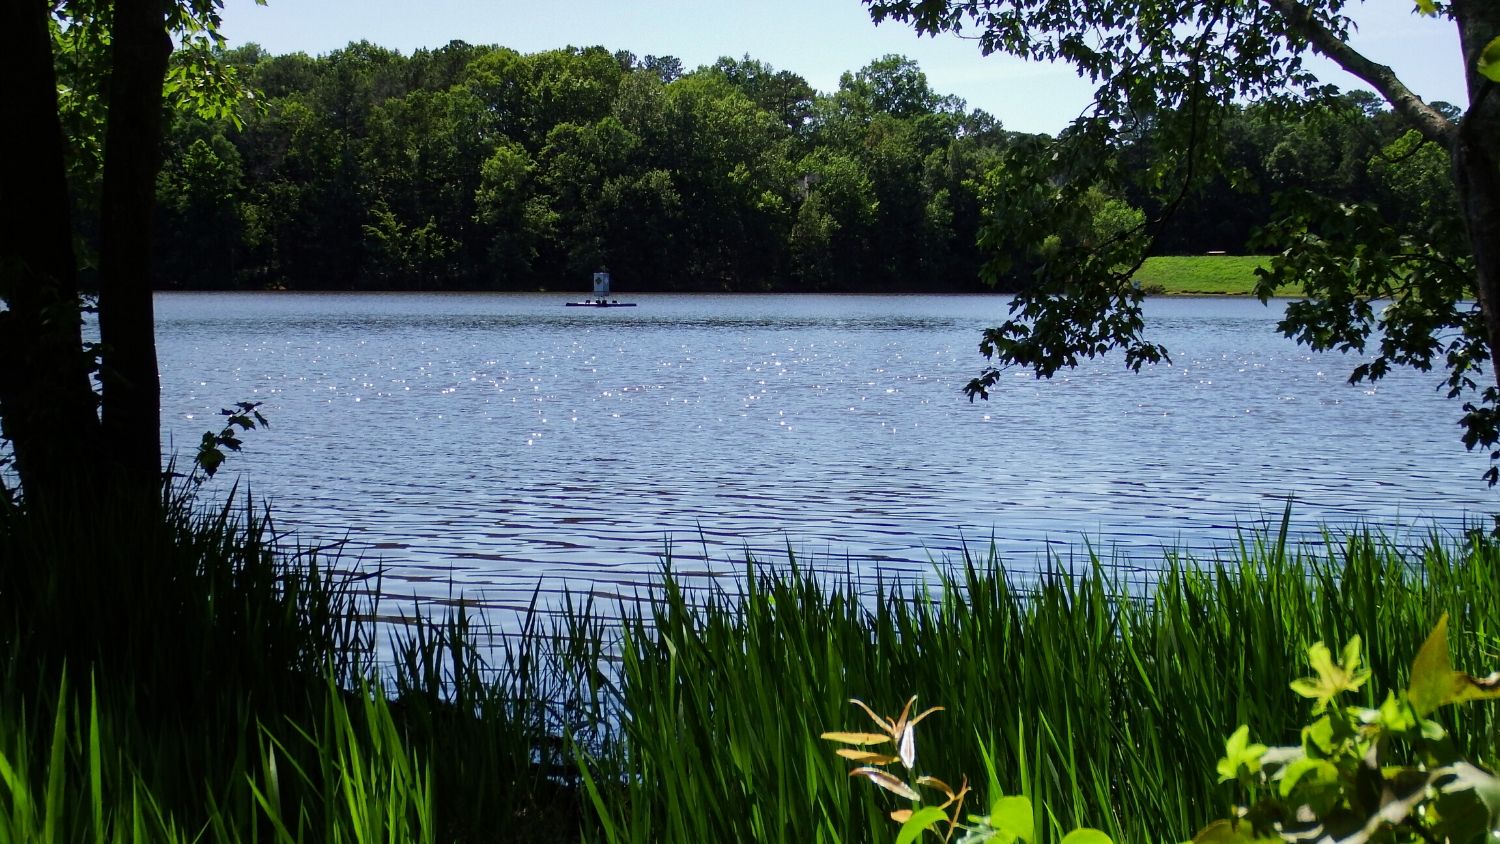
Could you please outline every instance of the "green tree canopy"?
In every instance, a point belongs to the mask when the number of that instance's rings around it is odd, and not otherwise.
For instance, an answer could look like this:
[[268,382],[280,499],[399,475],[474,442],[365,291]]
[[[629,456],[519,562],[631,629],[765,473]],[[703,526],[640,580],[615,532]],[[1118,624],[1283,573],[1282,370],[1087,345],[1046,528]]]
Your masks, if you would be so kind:
[[[1130,368],[1165,359],[1167,351],[1147,338],[1141,314],[1142,293],[1129,279],[1167,229],[1173,213],[1215,181],[1237,178],[1226,131],[1246,100],[1331,103],[1332,91],[1309,68],[1307,58],[1319,53],[1371,86],[1415,137],[1379,154],[1445,158],[1457,215],[1413,218],[1397,199],[1377,191],[1346,201],[1326,198],[1329,178],[1346,182],[1370,165],[1369,154],[1351,155],[1338,137],[1347,121],[1334,110],[1299,139],[1290,134],[1268,162],[1287,186],[1260,243],[1279,254],[1259,287],[1264,298],[1288,283],[1301,282],[1308,297],[1289,308],[1281,330],[1314,348],[1370,351],[1351,380],[1378,379],[1394,365],[1443,370],[1450,395],[1464,398],[1464,441],[1472,448],[1500,443],[1500,369],[1492,364],[1500,343],[1500,97],[1493,89],[1500,70],[1485,63],[1486,49],[1500,42],[1500,5],[1486,0],[1418,0],[1422,12],[1456,24],[1471,98],[1461,111],[1425,101],[1392,71],[1356,50],[1348,41],[1354,27],[1346,0],[865,0],[874,20],[905,20],[926,34],[952,30],[977,37],[981,50],[1070,64],[1096,84],[1094,107],[1051,142],[1017,145],[1006,157],[1007,179],[994,184],[993,214],[982,238],[996,256],[988,268],[992,278],[1010,271],[1015,255],[1036,254],[1052,231],[1073,230],[1093,190],[1148,198],[1153,216],[1107,242],[1063,246],[1036,263],[1004,324],[985,332],[980,349],[996,362],[969,385],[970,396],[986,396],[1004,366],[1025,366],[1043,378],[1082,359],[1120,348]],[[1120,168],[1121,152],[1150,138],[1138,167]],[[1386,171],[1382,187],[1401,189]]]

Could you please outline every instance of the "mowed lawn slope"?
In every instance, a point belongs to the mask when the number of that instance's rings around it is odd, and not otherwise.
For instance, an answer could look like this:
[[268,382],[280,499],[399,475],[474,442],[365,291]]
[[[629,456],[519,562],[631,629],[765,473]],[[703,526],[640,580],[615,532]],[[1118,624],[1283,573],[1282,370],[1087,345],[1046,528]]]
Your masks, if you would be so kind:
[[[1256,256],[1202,255],[1198,256],[1161,256],[1149,258],[1135,276],[1135,280],[1150,293],[1170,295],[1253,295],[1256,281],[1255,269],[1269,262],[1269,256]],[[1278,295],[1301,296],[1301,287],[1279,289]]]

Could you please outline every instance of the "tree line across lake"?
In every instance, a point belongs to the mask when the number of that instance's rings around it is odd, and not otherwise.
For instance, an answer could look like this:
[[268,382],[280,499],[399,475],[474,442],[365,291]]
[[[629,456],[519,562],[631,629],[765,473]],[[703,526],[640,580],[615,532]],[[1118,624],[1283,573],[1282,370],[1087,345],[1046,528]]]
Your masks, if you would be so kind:
[[[835,92],[817,93],[802,76],[744,56],[685,72],[679,60],[589,47],[529,53],[456,41],[408,56],[361,41],[323,56],[271,55],[253,44],[227,51],[220,58],[248,92],[235,115],[174,112],[166,129],[155,224],[157,285],[164,288],[411,289],[523,290],[585,284],[592,270],[607,265],[620,287],[636,290],[830,291],[977,290],[991,253],[977,245],[991,195],[1006,177],[1006,151],[1027,137],[1004,129],[995,117],[934,91],[915,61],[891,54],[843,76]],[[1175,254],[1254,251],[1254,231],[1269,220],[1277,192],[1302,189],[1346,201],[1372,200],[1422,226],[1457,214],[1444,151],[1407,130],[1374,96],[1355,91],[1310,105],[1266,102],[1234,109],[1218,137],[1233,165],[1224,177],[1184,198],[1155,248]],[[1055,233],[1057,239],[1086,245],[1164,215],[1158,200],[1099,189],[1077,231]],[[1153,139],[1150,120],[1118,155],[1120,168],[1148,167]],[[1032,256],[1012,259],[1001,287],[1023,285]]]

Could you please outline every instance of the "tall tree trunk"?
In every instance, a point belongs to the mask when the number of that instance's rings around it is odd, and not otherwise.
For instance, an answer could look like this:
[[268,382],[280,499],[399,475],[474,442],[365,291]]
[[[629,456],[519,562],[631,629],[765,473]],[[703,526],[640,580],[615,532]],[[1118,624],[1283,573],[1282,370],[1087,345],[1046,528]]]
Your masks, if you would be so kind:
[[1466,122],[1457,139],[1453,155],[1455,179],[1469,243],[1472,249],[1476,268],[1475,291],[1484,319],[1491,356],[1491,368],[1497,387],[1500,387],[1500,163],[1493,154],[1494,136],[1489,138]]
[[105,141],[100,268],[100,328],[103,351],[101,382],[103,388],[102,427],[119,479],[129,485],[156,489],[161,480],[160,389],[155,345],[150,256],[150,228],[160,156],[164,78],[172,46],[166,27],[167,4],[162,0],[116,0],[112,28],[112,65]]
[[30,0],[0,0],[0,123],[7,127],[0,135],[0,292],[7,306],[0,314],[0,423],[12,445],[23,492],[32,502],[62,500],[81,491],[99,467],[100,442],[96,400],[89,378],[90,365],[83,353],[75,260],[66,179],[64,137],[60,126],[47,3]]
[[1500,387],[1500,86],[1477,73],[1479,58],[1486,45],[1500,34],[1500,4],[1492,0],[1455,0],[1452,6],[1458,25],[1470,102],[1452,146],[1453,169],[1459,200],[1476,266],[1476,292],[1485,320],[1491,356],[1491,367],[1496,383]]

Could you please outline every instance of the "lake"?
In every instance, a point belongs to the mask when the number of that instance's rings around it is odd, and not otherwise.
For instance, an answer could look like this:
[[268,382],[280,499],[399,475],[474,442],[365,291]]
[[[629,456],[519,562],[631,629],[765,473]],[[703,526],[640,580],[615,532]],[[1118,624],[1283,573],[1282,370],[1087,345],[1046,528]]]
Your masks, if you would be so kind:
[[912,577],[968,548],[984,552],[993,542],[1013,568],[1035,567],[1050,552],[1077,555],[1088,544],[1127,563],[1157,564],[1163,547],[1206,553],[1234,540],[1236,529],[1277,524],[1290,496],[1298,532],[1366,523],[1396,535],[1460,526],[1496,510],[1497,496],[1480,480],[1488,461],[1459,443],[1459,404],[1442,398],[1436,376],[1400,371],[1375,387],[1347,385],[1352,357],[1310,353],[1273,331],[1281,306],[1240,299],[1153,299],[1146,308],[1152,337],[1168,346],[1174,362],[1131,374],[1116,355],[1047,381],[1009,372],[987,402],[968,402],[960,388],[982,368],[978,332],[1003,320],[1008,300],[1000,296],[834,296],[640,295],[630,309],[565,308],[563,294],[395,294],[167,293],[156,298],[165,432],[183,453],[237,400],[260,401],[272,427],[252,432],[206,491],[222,496],[236,480],[272,505],[278,523],[308,546],[346,539],[345,558],[385,567],[385,592],[434,598],[463,593],[503,606],[524,605],[536,588],[629,592],[654,577],[668,548],[677,570],[704,575],[735,570],[747,556],[784,563],[789,549],[808,566]]

